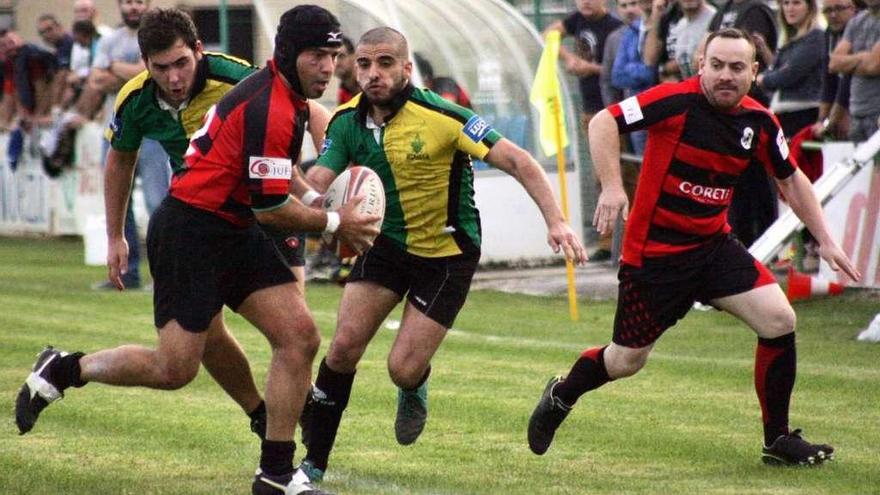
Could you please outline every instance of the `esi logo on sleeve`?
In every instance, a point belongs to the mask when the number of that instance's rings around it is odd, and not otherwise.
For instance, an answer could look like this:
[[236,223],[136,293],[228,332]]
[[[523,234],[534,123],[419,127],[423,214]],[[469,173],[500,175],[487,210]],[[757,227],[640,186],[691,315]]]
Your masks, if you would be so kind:
[[481,117],[477,115],[473,115],[465,124],[463,131],[465,135],[469,137],[473,142],[478,143],[492,130],[492,127]]

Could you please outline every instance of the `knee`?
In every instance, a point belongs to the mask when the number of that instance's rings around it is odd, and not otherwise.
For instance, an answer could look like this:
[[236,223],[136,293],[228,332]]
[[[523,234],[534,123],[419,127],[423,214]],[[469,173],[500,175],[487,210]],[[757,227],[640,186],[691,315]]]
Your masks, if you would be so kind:
[[406,389],[414,388],[421,380],[425,372],[425,370],[421,363],[416,363],[411,360],[407,361],[401,360],[395,360],[389,357],[388,366],[389,375],[393,383],[399,387]]
[[342,372],[349,372],[354,370],[363,354],[365,346],[361,339],[357,338],[356,332],[348,331],[343,327],[338,327],[327,355],[327,361],[332,369]]
[[606,350],[604,357],[607,372],[610,378],[615,379],[624,378],[634,375],[644,367],[650,353],[650,347],[637,349],[609,346]]
[[789,304],[775,308],[771,313],[765,316],[759,335],[764,338],[775,338],[792,332],[796,327],[796,315],[793,308]]
[[177,390],[182,388],[188,384],[197,376],[198,370],[198,363],[194,366],[187,363],[172,364],[170,363],[164,366],[161,373],[158,388],[164,390]]

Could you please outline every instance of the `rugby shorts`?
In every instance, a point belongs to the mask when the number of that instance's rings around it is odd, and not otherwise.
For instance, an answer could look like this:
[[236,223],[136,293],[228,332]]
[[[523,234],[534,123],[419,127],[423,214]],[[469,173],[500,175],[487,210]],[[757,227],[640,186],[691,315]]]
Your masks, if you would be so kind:
[[379,235],[369,250],[357,258],[346,283],[367,281],[375,283],[391,290],[409,302],[419,311],[446,328],[450,328],[466,300],[472,279],[478,265],[480,255],[479,251],[446,257],[430,258],[417,256],[407,252],[385,236]]
[[300,267],[305,266],[305,257],[306,237],[306,233],[285,232],[267,225],[260,225],[264,232],[272,241],[280,256],[289,267]]
[[752,257],[745,247],[732,234],[724,234],[702,246],[684,253],[657,258],[645,258],[642,267],[622,264],[619,271],[619,293],[614,325],[613,342],[619,345],[632,348],[641,348],[654,343],[666,329],[672,326],[688,312],[695,302],[709,304],[714,299],[743,293],[758,287],[777,282],[765,266]]
[[187,204],[169,195],[153,214],[148,227],[147,250],[154,287],[154,320],[157,328],[163,328],[170,320],[176,320],[186,331],[199,332],[207,330],[211,319],[226,305],[235,311],[251,293],[261,289],[295,281],[294,276],[279,256],[272,242],[256,224],[243,228],[235,226],[215,215]]

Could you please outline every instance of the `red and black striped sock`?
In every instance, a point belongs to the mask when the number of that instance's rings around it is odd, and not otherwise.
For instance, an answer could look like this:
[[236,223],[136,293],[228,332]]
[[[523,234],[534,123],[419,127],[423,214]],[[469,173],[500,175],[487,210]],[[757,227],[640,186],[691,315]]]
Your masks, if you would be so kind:
[[788,420],[790,400],[796,377],[796,359],[795,332],[771,339],[758,338],[755,363],[755,387],[761,407],[764,429],[764,439],[765,445],[769,446],[776,438],[789,432]]
[[582,353],[580,358],[575,362],[568,374],[554,389],[554,396],[569,406],[573,406],[582,395],[601,386],[610,381],[604,362],[604,352],[607,346],[588,349]]

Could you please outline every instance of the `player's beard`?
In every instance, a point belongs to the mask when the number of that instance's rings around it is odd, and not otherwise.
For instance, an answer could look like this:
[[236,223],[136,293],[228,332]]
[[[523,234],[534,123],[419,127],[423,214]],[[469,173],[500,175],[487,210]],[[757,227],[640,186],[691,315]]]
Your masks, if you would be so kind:
[[404,75],[399,80],[394,83],[389,92],[389,96],[381,99],[376,99],[368,98],[371,104],[381,108],[386,108],[390,106],[393,101],[397,98],[407,85],[409,81]]

